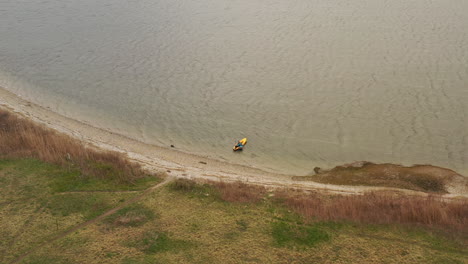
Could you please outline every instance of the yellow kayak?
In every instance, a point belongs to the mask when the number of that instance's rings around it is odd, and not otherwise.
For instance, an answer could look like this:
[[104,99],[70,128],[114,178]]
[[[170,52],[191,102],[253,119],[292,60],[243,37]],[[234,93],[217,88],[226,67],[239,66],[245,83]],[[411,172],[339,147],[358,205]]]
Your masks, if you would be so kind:
[[244,138],[238,141],[238,142],[233,148],[234,151],[242,150],[243,148],[247,143],[247,138]]

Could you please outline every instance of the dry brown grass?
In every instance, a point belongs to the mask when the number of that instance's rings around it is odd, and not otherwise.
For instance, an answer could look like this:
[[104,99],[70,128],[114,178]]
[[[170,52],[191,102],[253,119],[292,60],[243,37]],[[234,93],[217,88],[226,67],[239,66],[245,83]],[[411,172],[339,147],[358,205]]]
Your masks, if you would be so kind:
[[[337,195],[329,195],[317,193],[306,193],[293,190],[277,190],[272,196],[288,208],[303,216],[309,221],[348,221],[366,224],[399,224],[441,228],[446,230],[468,232],[468,199],[460,199],[447,201],[436,195],[422,196],[414,196],[398,195],[394,193],[372,192],[362,195],[351,195],[347,196]],[[207,193],[209,184],[213,186],[219,198],[225,201],[246,203],[257,202],[266,198],[267,191],[264,187],[242,183],[209,182],[202,185],[190,180],[180,179],[176,190],[191,192],[198,188],[203,188],[202,193]]]
[[419,225],[468,232],[468,199],[447,202],[436,196],[421,197],[409,196],[398,196],[382,193],[368,193],[363,195],[343,196],[326,196],[318,194],[312,194],[308,195],[300,194],[293,195],[289,192],[283,192],[279,196],[283,198],[286,206],[310,220],[314,220],[349,221],[368,224],[404,224]]
[[265,188],[261,186],[251,185],[246,184],[241,182],[231,183],[227,183],[221,182],[219,183],[215,183],[215,187],[216,187],[220,194],[220,198],[225,201],[232,202],[248,203],[249,202],[257,202],[261,200],[264,196],[266,192]]
[[[468,232],[468,199],[460,199],[447,201],[436,195],[422,196],[416,196],[398,195],[394,193],[372,192],[361,195],[331,195],[316,193],[306,193],[293,190],[276,190],[272,196],[288,208],[303,216],[309,221],[348,221],[366,224],[403,224],[442,228],[447,230]],[[178,179],[177,190],[191,192],[196,189],[202,188],[201,194],[209,192],[208,186],[212,185],[220,199],[225,201],[246,203],[257,202],[266,198],[267,191],[264,187],[242,183],[209,182],[202,185],[190,180]]]
[[196,181],[188,179],[176,179],[169,185],[172,190],[189,193],[203,197],[212,196],[224,201],[238,203],[254,203],[260,201],[265,196],[266,190],[263,186],[250,185],[240,182],[230,183],[210,181]]
[[128,161],[125,155],[117,152],[105,151],[99,151],[93,148],[84,146],[81,142],[66,135],[58,133],[52,130],[4,110],[0,110],[0,157],[27,158],[36,158],[46,162],[68,167],[78,168],[82,173],[84,177],[94,177],[102,179],[111,179],[126,183],[132,183],[136,180],[145,176],[148,174],[138,164]]

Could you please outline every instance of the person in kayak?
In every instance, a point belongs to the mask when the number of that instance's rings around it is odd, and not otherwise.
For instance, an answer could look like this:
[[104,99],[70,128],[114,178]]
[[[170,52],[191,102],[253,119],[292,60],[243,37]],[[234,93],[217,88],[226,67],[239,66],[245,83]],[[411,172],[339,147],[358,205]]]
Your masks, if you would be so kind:
[[243,143],[238,142],[236,146],[237,147],[240,149],[242,149],[244,145],[241,144]]
[[247,142],[247,138],[242,138],[244,139],[239,140],[235,146],[233,148],[234,151],[241,150],[243,150],[243,148],[246,144]]

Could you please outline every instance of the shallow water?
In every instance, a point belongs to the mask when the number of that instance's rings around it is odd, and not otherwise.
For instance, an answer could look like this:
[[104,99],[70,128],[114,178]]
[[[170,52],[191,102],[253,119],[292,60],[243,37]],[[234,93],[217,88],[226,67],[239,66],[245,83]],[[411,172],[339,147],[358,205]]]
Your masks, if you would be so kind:
[[[409,164],[430,163],[468,173],[468,11],[468,0],[431,1],[427,0],[261,0],[257,1],[225,0],[174,1],[148,0],[131,1],[115,0],[90,1],[52,0],[0,1],[0,85],[24,97],[67,116],[153,144],[168,146],[173,143],[178,149],[275,171],[303,174],[311,172],[315,166],[327,167],[358,160]],[[236,139],[248,136],[249,142],[243,154],[230,151]]]

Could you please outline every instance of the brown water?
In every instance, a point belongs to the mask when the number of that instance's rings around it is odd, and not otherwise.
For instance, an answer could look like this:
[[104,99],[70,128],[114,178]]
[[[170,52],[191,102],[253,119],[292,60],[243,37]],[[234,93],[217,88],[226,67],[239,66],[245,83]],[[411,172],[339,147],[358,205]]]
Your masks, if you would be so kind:
[[[112,0],[93,1],[49,0],[0,2],[0,85],[16,93],[67,116],[150,143],[165,146],[173,144],[179,149],[237,163],[242,163],[274,171],[303,174],[311,172],[316,165],[324,167],[360,160],[409,164],[426,163],[448,167],[468,174],[468,0],[296,0],[290,1],[268,0],[253,1],[225,0],[176,1],[146,0],[134,1]],[[231,148],[235,140],[248,136],[249,142],[243,153],[232,153]]]

